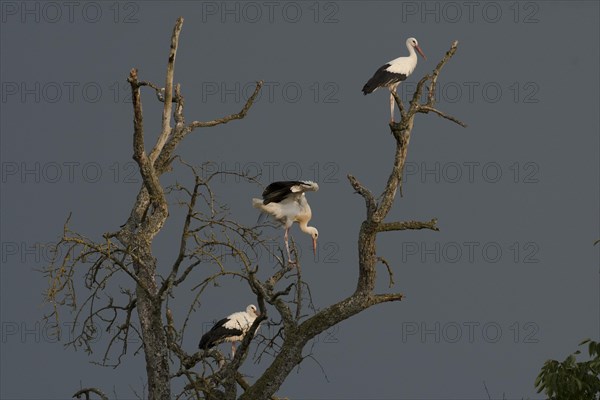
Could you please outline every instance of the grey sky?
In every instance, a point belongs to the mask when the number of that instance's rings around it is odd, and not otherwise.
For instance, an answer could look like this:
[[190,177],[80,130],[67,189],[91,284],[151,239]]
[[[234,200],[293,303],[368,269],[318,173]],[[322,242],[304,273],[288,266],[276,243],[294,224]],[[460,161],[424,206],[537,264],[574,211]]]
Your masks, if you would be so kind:
[[[563,2],[266,2],[76,2],[1,2],[1,153],[2,163],[1,372],[0,398],[69,398],[80,385],[97,386],[122,398],[132,398],[144,379],[143,357],[130,355],[118,371],[94,366],[83,351],[74,352],[48,337],[40,321],[46,308],[41,295],[47,282],[37,271],[49,258],[39,244],[56,242],[68,213],[73,212],[72,227],[94,239],[124,223],[140,183],[132,158],[132,113],[126,79],[130,67],[138,67],[140,78],[163,85],[169,39],[176,17],[185,17],[174,78],[183,85],[187,121],[211,119],[240,110],[254,80],[265,79],[267,86],[246,119],[212,129],[203,129],[188,137],[178,153],[191,164],[209,161],[218,169],[262,171],[261,182],[299,178],[317,180],[321,190],[308,196],[320,234],[318,259],[310,258],[310,238],[294,227],[291,233],[304,253],[303,270],[317,307],[323,307],[353,291],[357,272],[356,241],[365,206],[345,179],[349,172],[378,194],[391,167],[393,145],[388,126],[388,94],[383,89],[365,97],[359,89],[380,65],[406,53],[405,38],[415,36],[428,59],[420,59],[413,75],[400,88],[402,95],[438,62],[455,38],[460,49],[440,75],[438,108],[467,122],[467,130],[432,115],[417,117],[409,152],[403,198],[398,197],[389,219],[438,219],[441,232],[414,231],[381,234],[377,250],[393,265],[397,290],[407,295],[403,302],[374,307],[320,336],[312,351],[329,378],[314,361],[306,360],[281,388],[280,394],[292,398],[362,399],[367,398],[436,399],[486,399],[484,380],[493,398],[538,398],[532,383],[546,358],[565,358],[583,338],[600,336],[599,246],[591,246],[599,233],[599,3],[595,1]],[[187,333],[186,349],[193,352],[204,325],[244,307],[255,298],[236,280],[208,292]],[[239,220],[250,225],[257,218],[249,199],[260,194],[261,188],[227,179],[214,188]],[[170,220],[154,246],[160,263],[174,259],[182,213],[173,203]],[[146,133],[154,139],[160,122],[160,105],[151,92],[143,93]],[[184,168],[177,168],[162,181],[192,183]],[[243,371],[254,377],[267,365],[248,362]],[[173,311],[181,319],[192,292],[181,292],[181,308]],[[385,269],[381,266],[379,291],[388,291]],[[282,231],[267,232],[281,245]],[[102,357],[102,336],[93,359]]]

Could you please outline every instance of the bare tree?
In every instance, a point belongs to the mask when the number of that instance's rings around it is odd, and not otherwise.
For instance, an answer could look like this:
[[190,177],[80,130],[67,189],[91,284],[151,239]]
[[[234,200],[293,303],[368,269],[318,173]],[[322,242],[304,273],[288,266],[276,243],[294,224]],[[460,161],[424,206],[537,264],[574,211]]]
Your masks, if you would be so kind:
[[[301,265],[286,263],[283,251],[273,251],[256,227],[243,226],[232,218],[226,206],[220,205],[209,183],[219,172],[206,175],[201,166],[192,166],[177,157],[175,151],[182,140],[196,129],[212,127],[245,117],[260,91],[263,82],[257,82],[256,89],[239,113],[206,122],[196,121],[186,124],[183,113],[184,101],[180,85],[174,85],[175,60],[183,19],[178,18],[172,34],[164,88],[139,79],[136,68],[130,71],[128,81],[131,85],[134,116],[133,151],[143,182],[126,223],[117,231],[104,234],[102,240],[93,240],[70,230],[67,219],[60,244],[63,249],[43,272],[50,278],[46,298],[54,306],[47,316],[60,334],[59,312],[64,305],[73,312],[72,339],[66,344],[92,351],[93,340],[101,326],[112,333],[99,365],[117,367],[129,350],[128,345],[134,335],[140,338],[142,346],[134,351],[143,351],[146,363],[147,397],[151,399],[191,398],[206,399],[271,399],[291,371],[308,356],[302,352],[309,341],[322,332],[376,304],[402,300],[401,293],[375,293],[376,267],[379,262],[387,268],[391,288],[394,282],[391,266],[376,250],[376,237],[381,232],[420,229],[438,230],[435,219],[426,222],[385,220],[394,202],[395,194],[401,187],[403,170],[415,117],[419,113],[433,113],[464,126],[459,120],[436,109],[434,103],[437,78],[443,66],[457,51],[456,41],[431,73],[421,79],[406,110],[398,95],[394,94],[402,116],[400,122],[389,125],[396,144],[394,162],[386,185],[378,199],[352,175],[347,175],[351,185],[366,201],[366,218],[361,225],[358,244],[359,272],[356,289],[351,295],[317,312],[312,305],[309,285],[303,280]],[[183,346],[184,333],[205,289],[227,275],[240,278],[256,296],[261,314],[255,321],[233,358],[228,360],[217,350],[187,352]],[[187,210],[178,250],[170,267],[160,273],[151,245],[169,216],[168,196],[175,196],[182,207]],[[277,312],[276,333],[270,337],[260,336],[254,357],[261,362],[265,353],[272,356],[272,361],[261,376],[251,384],[239,370],[249,355],[249,345],[259,325],[268,319],[267,303]],[[163,102],[162,125],[156,141],[150,152],[146,151],[141,91],[144,86],[153,89],[159,101]],[[169,306],[169,300],[175,297],[175,290],[200,270],[204,278],[193,288],[195,295],[186,312],[175,314]],[[178,184],[164,187],[158,178],[173,169],[176,164],[192,172],[195,180],[190,187]],[[269,252],[277,267],[272,274],[259,273],[259,263],[254,261],[259,251]],[[80,388],[74,397],[95,395],[107,398],[99,388]],[[82,302],[77,295],[83,281],[85,295]],[[171,390],[176,380],[179,388],[175,395]],[[243,176],[248,182],[256,182],[256,177]],[[184,318],[177,329],[176,317]],[[225,257],[233,258],[235,263],[225,262]],[[423,101],[425,87],[428,92]]]

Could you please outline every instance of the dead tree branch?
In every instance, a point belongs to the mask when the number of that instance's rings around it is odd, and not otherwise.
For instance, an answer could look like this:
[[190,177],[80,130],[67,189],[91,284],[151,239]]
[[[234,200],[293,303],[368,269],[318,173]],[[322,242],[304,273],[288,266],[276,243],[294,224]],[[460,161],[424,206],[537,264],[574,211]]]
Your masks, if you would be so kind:
[[248,99],[246,103],[240,112],[233,114],[220,118],[214,120],[202,122],[200,121],[193,121],[186,129],[187,132],[190,132],[195,129],[201,127],[213,127],[218,125],[227,123],[231,121],[244,118],[250,109],[259,93],[263,85],[263,81],[259,81],[256,83],[256,87],[253,93]]
[[434,218],[427,222],[413,221],[390,222],[386,223],[381,223],[377,225],[377,231],[380,232],[392,231],[409,230],[414,230],[427,229],[435,231],[439,231],[439,228],[437,226],[437,219]]
[[441,117],[449,120],[463,127],[467,127],[467,125],[456,118],[432,107],[425,105],[423,105],[418,108],[418,112],[425,113],[433,112]]
[[174,27],[171,39],[169,56],[167,66],[164,100],[164,104],[162,116],[162,127],[160,135],[155,146],[150,154],[149,160],[151,164],[153,164],[162,150],[171,131],[170,123],[173,97],[173,86],[175,62],[179,40],[179,36],[183,25],[183,18],[178,18]]

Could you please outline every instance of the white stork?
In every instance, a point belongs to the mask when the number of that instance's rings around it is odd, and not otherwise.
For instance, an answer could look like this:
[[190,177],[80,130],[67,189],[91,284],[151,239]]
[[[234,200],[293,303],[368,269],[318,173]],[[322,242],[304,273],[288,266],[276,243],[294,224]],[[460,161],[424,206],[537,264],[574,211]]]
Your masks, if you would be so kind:
[[390,91],[390,102],[391,122],[394,123],[394,99],[392,92],[396,90],[397,86],[409,76],[414,70],[417,64],[417,57],[415,48],[426,61],[426,57],[418,44],[417,40],[412,37],[406,40],[406,45],[409,52],[409,57],[400,57],[393,60],[380,67],[363,87],[362,92],[366,95],[381,87],[387,87]]
[[313,251],[316,257],[316,251],[318,232],[316,228],[307,225],[312,216],[311,209],[306,199],[305,191],[316,191],[320,188],[317,183],[310,181],[279,181],[272,183],[266,187],[262,194],[263,200],[255,198],[252,199],[253,206],[263,212],[272,216],[285,227],[285,232],[284,239],[289,263],[292,264],[288,240],[288,231],[294,222],[298,222],[300,229],[312,237],[313,243]]
[[255,320],[260,315],[255,305],[251,304],[247,306],[246,311],[238,312],[232,314],[227,317],[220,320],[207,332],[202,337],[199,344],[199,349],[207,350],[221,343],[228,342],[232,342],[232,358],[234,357],[236,348],[235,344],[236,340],[241,342]]

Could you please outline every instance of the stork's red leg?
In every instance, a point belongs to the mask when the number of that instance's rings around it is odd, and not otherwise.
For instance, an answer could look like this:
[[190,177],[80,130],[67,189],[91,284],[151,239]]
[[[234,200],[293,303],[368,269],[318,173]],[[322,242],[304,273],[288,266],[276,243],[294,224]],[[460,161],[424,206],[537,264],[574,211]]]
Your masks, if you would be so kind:
[[288,257],[288,261],[291,265],[292,262],[291,259],[291,255],[289,247],[288,238],[288,232],[289,228],[287,226],[285,229],[285,233],[284,238],[286,249]]
[[235,357],[235,353],[236,349],[235,342],[232,342],[232,347],[231,358],[233,359]]
[[392,90],[395,90],[395,88],[391,88],[390,91],[390,105],[391,119],[391,123],[394,123],[394,98],[392,92]]

